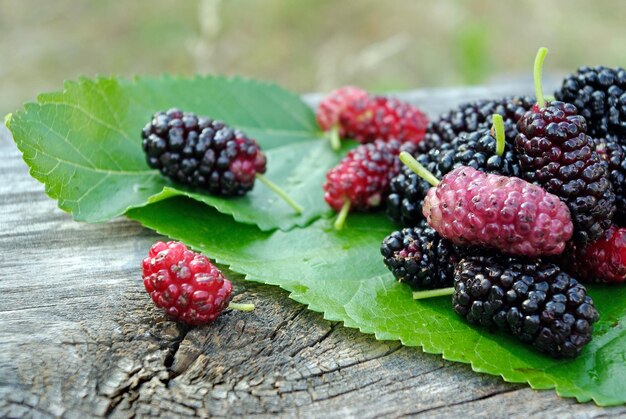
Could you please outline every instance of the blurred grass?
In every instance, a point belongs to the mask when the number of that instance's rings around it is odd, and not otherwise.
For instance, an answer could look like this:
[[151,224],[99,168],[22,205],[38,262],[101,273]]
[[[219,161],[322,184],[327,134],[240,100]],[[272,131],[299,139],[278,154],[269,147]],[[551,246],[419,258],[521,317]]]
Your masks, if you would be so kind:
[[584,64],[624,65],[626,61],[626,32],[621,28],[626,20],[626,4],[618,0],[591,2],[583,0],[556,1],[524,0],[509,2],[490,0],[458,1],[450,0],[410,2],[401,0],[373,1],[301,0],[297,1],[263,0],[187,0],[138,0],[130,2],[105,2],[94,0],[20,0],[0,0],[0,114],[14,111],[25,101],[35,99],[37,93],[61,88],[63,80],[86,76],[117,74],[121,75],[174,73],[184,75],[199,73],[239,74],[272,81],[299,92],[325,91],[343,84],[356,84],[375,91],[486,83],[496,78],[529,77],[535,51],[540,46],[547,46],[551,52],[546,63],[548,72],[569,72]]

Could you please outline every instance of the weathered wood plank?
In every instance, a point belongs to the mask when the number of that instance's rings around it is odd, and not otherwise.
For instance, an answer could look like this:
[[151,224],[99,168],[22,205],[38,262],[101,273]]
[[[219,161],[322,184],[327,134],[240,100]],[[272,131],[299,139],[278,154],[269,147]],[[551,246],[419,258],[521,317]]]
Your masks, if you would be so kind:
[[[281,289],[240,281],[236,282],[236,300],[256,303],[257,309],[251,313],[227,312],[212,326],[188,329],[164,318],[146,296],[139,275],[139,264],[147,249],[160,236],[124,218],[101,224],[77,224],[43,193],[43,186],[31,178],[4,126],[0,130],[0,273],[0,417],[99,417],[163,416],[338,417],[420,416],[453,417],[464,415],[529,417],[560,416],[594,417],[626,415],[626,407],[605,409],[557,397],[552,391],[536,392],[524,386],[508,384],[496,377],[474,373],[467,365],[451,363],[394,342],[379,342],[369,336],[324,319],[292,300]],[[403,96],[421,104],[434,114],[462,100],[523,91],[509,87],[413,92]]]

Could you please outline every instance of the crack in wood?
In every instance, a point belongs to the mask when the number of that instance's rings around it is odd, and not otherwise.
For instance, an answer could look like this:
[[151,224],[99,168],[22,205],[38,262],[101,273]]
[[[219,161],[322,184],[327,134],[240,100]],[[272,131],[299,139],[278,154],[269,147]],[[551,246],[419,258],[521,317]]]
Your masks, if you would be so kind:
[[490,393],[488,394],[452,403],[444,404],[437,406],[430,407],[425,409],[407,412],[407,415],[416,415],[431,414],[438,410],[454,407],[456,407],[489,399],[498,396],[509,393],[515,392],[521,389],[516,387],[510,388],[511,387],[506,387]]

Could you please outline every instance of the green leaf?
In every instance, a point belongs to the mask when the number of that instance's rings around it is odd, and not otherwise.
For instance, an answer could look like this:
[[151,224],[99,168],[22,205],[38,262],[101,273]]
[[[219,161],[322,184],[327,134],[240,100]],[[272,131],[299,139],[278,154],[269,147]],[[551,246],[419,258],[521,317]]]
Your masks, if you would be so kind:
[[626,287],[588,286],[602,318],[595,327],[593,340],[576,360],[555,360],[539,354],[506,335],[494,334],[468,325],[451,310],[449,296],[415,302],[408,287],[396,282],[384,266],[379,251],[380,242],[395,227],[381,215],[350,214],[345,230],[334,231],[331,220],[319,220],[307,228],[288,231],[263,232],[253,226],[238,225],[231,219],[185,198],[175,198],[128,212],[130,217],[163,234],[184,242],[245,275],[248,280],[277,285],[291,292],[290,297],[322,313],[327,319],[343,321],[346,326],[358,328],[365,333],[374,333],[378,339],[400,340],[405,345],[423,347],[424,351],[443,355],[445,359],[472,364],[473,370],[502,376],[506,381],[530,384],[535,389],[555,389],[560,396],[574,397],[581,402],[593,400],[600,405],[614,405],[626,403],[626,291]]
[[[46,193],[59,201],[59,206],[79,221],[98,222],[123,214],[129,209],[175,195],[186,195],[210,205],[244,223],[255,224],[265,230],[303,226],[328,212],[321,187],[326,171],[338,162],[340,154],[332,152],[327,142],[322,139],[312,111],[299,97],[277,86],[239,78],[203,77],[184,79],[166,77],[159,79],[142,78],[131,81],[115,78],[86,79],[66,83],[64,91],[40,95],[37,103],[26,104],[24,111],[14,113],[8,121],[8,125],[32,175],[46,185]],[[221,198],[174,184],[147,166],[141,146],[141,130],[154,112],[175,107],[220,119],[258,140],[268,159],[267,177],[286,190],[289,195],[306,209],[299,216],[272,192],[258,183],[250,194],[241,198]]]

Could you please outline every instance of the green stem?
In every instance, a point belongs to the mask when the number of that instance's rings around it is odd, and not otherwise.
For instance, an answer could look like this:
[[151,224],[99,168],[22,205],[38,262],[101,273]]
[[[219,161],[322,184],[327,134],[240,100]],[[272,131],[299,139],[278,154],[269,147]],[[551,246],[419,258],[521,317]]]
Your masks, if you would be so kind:
[[505,139],[504,124],[502,115],[494,114],[493,117],[493,127],[495,132],[496,140],[496,155],[501,156],[503,155],[505,147]]
[[231,303],[233,302],[229,303],[228,307],[235,310],[247,312],[252,311],[256,308],[254,304],[236,303]]
[[336,123],[328,132],[329,140],[330,140],[331,148],[334,150],[339,150],[341,147],[341,142],[339,134],[339,127]]
[[303,208],[292,199],[292,198],[288,196],[286,192],[277,185],[272,182],[263,175],[257,172],[256,178],[262,183],[274,192],[280,197],[299,214],[303,212]]
[[545,99],[543,95],[542,82],[542,75],[543,63],[548,51],[545,47],[541,47],[538,51],[535,59],[534,66],[534,80],[537,103],[539,108],[543,108],[545,105]]
[[351,203],[349,200],[345,200],[345,201],[334,223],[334,228],[337,230],[341,230],[343,227],[345,223],[348,214],[350,210]]
[[419,300],[422,299],[426,299],[435,297],[452,295],[454,291],[454,287],[450,287],[448,288],[444,288],[425,291],[419,291],[413,292],[413,299]]
[[400,153],[399,157],[401,161],[415,172],[419,176],[435,187],[441,182],[422,165],[418,162],[408,152],[404,151]]

